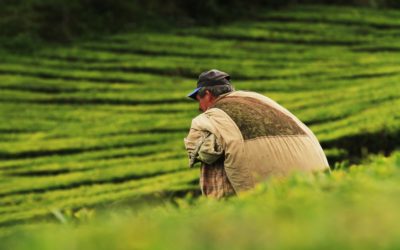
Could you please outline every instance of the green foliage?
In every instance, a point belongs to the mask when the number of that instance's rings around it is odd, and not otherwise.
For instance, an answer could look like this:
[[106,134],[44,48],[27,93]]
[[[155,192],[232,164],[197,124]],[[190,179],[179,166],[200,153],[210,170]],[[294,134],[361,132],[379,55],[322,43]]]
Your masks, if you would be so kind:
[[388,158],[374,157],[370,163],[360,166],[353,166],[349,171],[337,170],[329,174],[323,173],[312,175],[297,174],[285,179],[272,179],[260,185],[255,189],[241,196],[222,201],[201,199],[194,201],[189,197],[176,200],[174,204],[153,207],[134,212],[121,209],[116,211],[93,215],[93,211],[85,209],[76,213],[79,220],[89,220],[89,223],[46,226],[38,226],[22,230],[18,230],[2,239],[2,246],[11,249],[100,249],[135,249],[139,248],[154,249],[270,249],[397,249],[400,243],[397,236],[400,232],[398,207],[400,203],[398,182],[400,182],[399,151]]
[[[2,1],[2,7],[0,11],[0,46],[12,51],[33,52],[43,45],[43,41],[50,43],[67,43],[83,37],[97,37],[101,35],[136,29],[143,27],[153,27],[167,29],[171,26],[186,26],[196,24],[213,24],[245,18],[253,17],[260,8],[272,10],[279,7],[296,4],[321,4],[321,1],[311,0],[250,0],[246,1],[206,0],[201,1],[189,0],[172,0],[168,1],[154,0],[143,1],[135,0],[72,0],[68,1],[54,0],[26,0],[22,1]],[[398,1],[394,0],[331,0],[322,2],[325,4],[357,5],[377,8],[384,7],[400,7]]]

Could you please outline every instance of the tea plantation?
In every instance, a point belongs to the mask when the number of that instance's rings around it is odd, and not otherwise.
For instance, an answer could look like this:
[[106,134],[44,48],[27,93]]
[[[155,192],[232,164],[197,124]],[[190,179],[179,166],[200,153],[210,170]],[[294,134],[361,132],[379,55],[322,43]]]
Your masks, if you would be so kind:
[[195,249],[398,249],[400,242],[398,236],[400,232],[398,208],[400,204],[399,194],[400,168],[400,154],[396,153],[390,158],[374,158],[367,164],[352,167],[348,170],[334,170],[331,175],[322,174],[311,176],[297,175],[284,179],[274,179],[260,185],[254,190],[239,198],[222,201],[189,198],[176,200],[175,205],[154,206],[143,209],[139,212],[126,208],[108,212],[104,214],[95,214],[93,210],[82,210],[74,216],[80,221],[73,223],[71,214],[65,214],[62,220],[67,225],[44,225],[32,226],[7,237],[1,242],[4,249],[66,249]]
[[[380,157],[366,164],[370,154],[391,155],[398,147],[400,139],[400,11],[345,7],[300,6],[279,11],[263,11],[251,21],[231,23],[213,27],[180,28],[131,32],[78,43],[72,46],[40,49],[30,56],[2,52],[0,64],[0,230],[5,236],[21,228],[39,227],[44,223],[57,223],[79,215],[83,211],[112,211],[126,205],[145,214],[141,216],[129,215],[133,222],[127,226],[123,218],[110,220],[112,225],[97,222],[77,231],[66,229],[69,239],[87,236],[89,245],[95,250],[97,236],[93,230],[99,225],[124,233],[109,232],[110,242],[140,238],[141,225],[153,214],[141,207],[167,205],[166,212],[155,212],[155,220],[143,229],[144,247],[167,248],[172,245],[153,245],[147,242],[151,234],[162,242],[172,234],[174,220],[177,224],[177,232],[199,230],[198,249],[208,248],[207,242],[223,229],[213,228],[209,234],[203,217],[215,219],[231,233],[224,232],[220,246],[209,243],[211,248],[218,248],[226,244],[234,248],[263,246],[273,237],[272,246],[291,248],[295,242],[303,242],[298,248],[311,246],[308,241],[316,240],[320,248],[333,242],[335,232],[329,231],[330,225],[344,231],[347,222],[341,221],[334,225],[325,218],[339,219],[343,216],[362,218],[359,227],[355,226],[355,238],[348,239],[345,232],[339,231],[342,241],[332,247],[352,246],[369,235],[361,230],[376,221],[364,220],[364,216],[379,214],[379,203],[373,202],[372,210],[367,210],[368,197],[363,194],[370,191],[376,196],[370,197],[388,208],[388,215],[380,221],[392,225],[389,218],[399,219],[394,210],[400,204],[398,199],[388,199],[398,195],[399,161],[398,153],[387,159]],[[272,98],[294,113],[312,129],[319,139],[333,168],[346,168],[352,164],[364,164],[368,166],[333,171],[332,176],[296,177],[280,182],[266,183],[244,197],[219,202],[193,201],[195,208],[168,208],[175,198],[198,194],[198,169],[188,169],[188,162],[183,143],[192,118],[198,114],[197,104],[184,97],[194,88],[199,72],[214,68],[229,72],[236,89],[257,91]],[[277,230],[260,239],[253,239],[254,245],[244,244],[232,245],[226,237],[236,236],[245,213],[253,220],[265,221],[265,228],[276,226]],[[42,235],[30,236],[28,241],[43,250],[52,232],[44,230]],[[305,232],[319,238],[307,240],[297,235],[292,238],[283,234],[300,234],[305,225]],[[261,222],[245,227],[248,231],[264,229]],[[182,249],[190,243],[181,238],[177,243]],[[161,224],[160,230],[169,230],[166,235],[153,231]],[[17,245],[12,239],[11,246],[28,249],[28,245]],[[379,223],[376,229],[385,234],[385,226]],[[329,235],[323,246],[323,236],[316,232]],[[384,190],[382,200],[377,194]],[[347,201],[352,204],[347,210]]]

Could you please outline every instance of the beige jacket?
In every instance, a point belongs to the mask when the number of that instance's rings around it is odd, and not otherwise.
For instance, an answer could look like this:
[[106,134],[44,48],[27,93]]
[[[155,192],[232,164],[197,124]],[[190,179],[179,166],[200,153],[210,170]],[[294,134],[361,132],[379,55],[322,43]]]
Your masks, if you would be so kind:
[[191,168],[198,160],[210,165],[224,154],[225,158],[224,166],[228,179],[237,193],[252,188],[257,183],[273,175],[284,176],[293,171],[305,171],[309,172],[321,170],[329,170],[329,166],[325,155],[318,141],[310,129],[286,109],[267,97],[253,92],[237,91],[219,97],[211,108],[193,119],[189,134],[184,140],[186,148],[189,154],[189,164]]

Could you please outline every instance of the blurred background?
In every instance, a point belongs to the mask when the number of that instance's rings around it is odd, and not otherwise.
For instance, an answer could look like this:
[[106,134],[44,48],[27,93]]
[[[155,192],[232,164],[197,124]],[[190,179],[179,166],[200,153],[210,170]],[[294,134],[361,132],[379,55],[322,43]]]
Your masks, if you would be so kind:
[[395,0],[326,0],[322,1],[312,0],[251,0],[246,2],[237,0],[231,1],[220,0],[190,1],[176,0],[166,1],[156,0],[144,1],[134,0],[130,1],[124,0],[72,0],[67,2],[59,0],[2,0],[0,14],[0,43],[5,47],[22,50],[31,50],[39,43],[43,41],[61,43],[66,43],[82,37],[91,37],[101,34],[110,34],[123,31],[130,31],[144,26],[163,29],[173,26],[184,27],[195,25],[217,24],[245,18],[251,18],[257,15],[259,9],[272,10],[300,4],[342,5],[379,8],[400,8],[400,3]]

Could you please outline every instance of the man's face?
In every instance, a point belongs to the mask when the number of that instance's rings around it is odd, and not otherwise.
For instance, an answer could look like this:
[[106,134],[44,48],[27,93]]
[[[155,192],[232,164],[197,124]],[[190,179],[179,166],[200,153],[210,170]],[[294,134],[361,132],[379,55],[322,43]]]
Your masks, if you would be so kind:
[[199,111],[205,112],[208,108],[214,104],[215,97],[207,90],[206,89],[206,94],[202,97],[201,98],[198,94],[196,97],[196,98],[199,102]]

